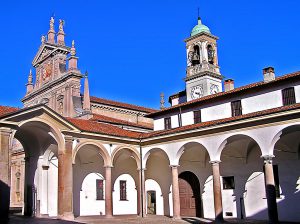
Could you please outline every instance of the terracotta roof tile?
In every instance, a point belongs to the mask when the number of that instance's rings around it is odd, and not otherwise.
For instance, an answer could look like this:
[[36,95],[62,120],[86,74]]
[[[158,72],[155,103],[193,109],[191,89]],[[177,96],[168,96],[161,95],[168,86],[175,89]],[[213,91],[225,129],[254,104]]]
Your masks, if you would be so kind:
[[4,106],[0,106],[0,116],[3,116],[10,113],[18,111],[19,109],[14,107]]
[[113,124],[122,125],[130,126],[135,127],[150,129],[153,129],[153,125],[149,124],[150,123],[141,122],[137,123],[126,121],[119,119],[114,118],[102,115],[97,114],[93,114],[93,117],[89,120],[96,121],[105,122]]
[[139,132],[131,131],[120,128],[113,125],[112,125],[101,123],[95,122],[97,121],[79,119],[75,118],[66,118],[66,119],[81,130],[84,131],[102,134],[114,136],[119,137],[125,137],[137,139],[140,137],[141,133]]
[[234,95],[234,94],[242,92],[248,90],[253,89],[257,87],[261,87],[267,85],[271,85],[279,82],[285,80],[296,77],[300,77],[300,71],[298,71],[293,73],[287,74],[283,76],[277,77],[275,80],[268,82],[261,81],[240,87],[234,89],[226,92],[222,92],[215,94],[210,95],[193,100],[170,107],[161,110],[157,110],[157,111],[147,115],[146,117],[153,117],[164,112],[171,111],[176,108],[183,107],[201,102],[203,102],[218,98],[218,97]]
[[92,96],[90,97],[91,101],[91,102],[96,103],[108,105],[117,107],[121,107],[122,108],[134,110],[143,112],[150,113],[156,112],[157,110],[140,106],[135,105],[121,102],[114,101],[106,99],[96,97]]
[[244,119],[256,117],[271,114],[273,113],[286,111],[294,109],[299,109],[300,107],[300,103],[299,103],[291,105],[285,106],[284,106],[266,110],[251,113],[243,115],[232,117],[216,120],[205,122],[201,122],[201,123],[184,126],[172,129],[166,130],[156,131],[148,133],[145,133],[141,136],[144,138],[159,136],[170,134],[179,133],[179,132],[202,128],[227,123],[232,121],[236,121]]

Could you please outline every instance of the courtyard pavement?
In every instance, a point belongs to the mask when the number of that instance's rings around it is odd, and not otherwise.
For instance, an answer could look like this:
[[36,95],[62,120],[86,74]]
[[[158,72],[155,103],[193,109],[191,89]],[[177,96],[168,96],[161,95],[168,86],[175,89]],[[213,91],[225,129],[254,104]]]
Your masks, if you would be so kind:
[[[9,221],[5,222],[0,220],[0,224],[106,224],[104,223],[113,224],[141,224],[168,224],[172,223],[177,224],[199,224],[214,223],[213,220],[206,219],[200,218],[190,218],[186,217],[181,220],[174,220],[170,218],[162,216],[151,216],[144,218],[133,216],[115,216],[112,218],[108,219],[100,217],[90,216],[92,217],[80,217],[75,219],[75,221],[67,221],[55,219],[47,218],[38,218],[19,216],[15,215],[11,215]],[[239,223],[248,224],[267,224],[267,221],[243,220],[236,220],[232,219],[227,221],[224,223],[233,224]],[[285,222],[280,222],[283,224],[292,224]]]

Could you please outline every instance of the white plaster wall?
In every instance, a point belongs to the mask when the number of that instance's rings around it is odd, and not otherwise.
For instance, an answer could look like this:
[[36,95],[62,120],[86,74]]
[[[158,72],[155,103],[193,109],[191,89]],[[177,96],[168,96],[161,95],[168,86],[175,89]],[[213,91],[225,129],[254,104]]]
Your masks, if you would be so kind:
[[[133,178],[128,174],[121,174],[116,180],[114,184],[113,193],[113,214],[115,215],[130,214],[136,214],[137,208],[137,191],[135,188],[135,183]],[[120,198],[120,180],[124,180],[126,181],[127,193],[127,200],[125,201],[121,201]]]
[[164,130],[164,118],[160,118],[162,119],[158,119],[154,120],[154,131],[160,130]]
[[188,125],[194,124],[194,116],[193,111],[188,112],[182,113],[181,118],[182,116],[182,124],[183,126]]
[[294,87],[295,91],[296,103],[299,103],[300,101],[300,85],[298,85]]
[[[87,175],[83,181],[82,186],[80,193],[80,216],[97,215],[105,215],[105,200],[96,200],[96,181],[97,179],[104,180],[104,177],[99,173],[91,173]],[[105,197],[105,181],[103,181],[103,190],[104,190],[103,194]]]
[[[151,179],[147,179],[145,182],[145,184],[146,196],[148,191],[155,191],[156,193],[156,215],[164,215],[164,209],[162,193],[161,189],[159,185],[156,181]],[[146,205],[148,205],[147,199],[149,199],[146,197]]]
[[265,211],[267,208],[267,201],[265,191],[264,178],[264,174],[261,172],[255,172],[250,175],[250,176],[247,181],[245,187],[244,200],[245,208],[245,212],[247,217],[254,217],[259,218],[266,219],[268,218],[264,215],[262,216],[257,214],[261,212],[265,213]]
[[282,95],[281,90],[276,90],[278,91],[274,91],[258,95],[249,97],[247,97],[241,100],[242,106],[242,110],[243,114],[251,113],[253,112],[260,111],[264,110],[278,107],[282,106]]
[[214,203],[211,203],[214,201],[213,192],[213,181],[212,176],[209,176],[205,181],[203,189],[202,197],[203,209],[203,213],[205,218],[215,218],[214,209]]
[[231,117],[231,104],[229,103],[224,103],[222,104],[221,104],[210,107],[205,108],[201,110],[202,122],[210,121],[220,119]]
[[172,217],[174,213],[173,210],[173,195],[172,190],[172,186],[171,184],[169,191],[170,192],[168,196],[169,204],[170,211],[169,212],[171,217]]
[[[237,210],[236,201],[240,199],[238,198],[237,198],[233,189],[222,189],[222,201],[224,202],[223,205],[223,214],[225,218],[227,217],[226,214],[226,212],[231,212],[232,214],[232,216],[227,216],[231,218],[233,217],[236,218],[237,216]],[[223,179],[221,176],[221,186],[223,186]]]
[[171,116],[171,126],[172,128],[176,128],[179,127],[179,122],[178,115],[175,115]]
[[58,194],[58,160],[55,156],[50,162],[49,164],[48,177],[48,212],[49,216],[57,216]]

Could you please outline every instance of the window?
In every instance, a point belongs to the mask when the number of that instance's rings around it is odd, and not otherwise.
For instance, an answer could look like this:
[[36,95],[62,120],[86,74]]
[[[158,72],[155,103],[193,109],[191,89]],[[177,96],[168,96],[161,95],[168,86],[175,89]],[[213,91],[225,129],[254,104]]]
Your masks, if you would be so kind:
[[213,47],[210,45],[207,46],[208,60],[209,64],[214,64],[214,59],[215,53]]
[[[273,165],[273,173],[274,177],[275,187],[276,198],[280,198],[280,191],[279,176],[278,169],[278,165]],[[265,176],[265,167],[263,168],[264,174]]]
[[168,130],[166,129],[171,129],[171,117],[167,117],[169,118],[165,118],[164,121],[165,129]]
[[233,117],[236,116],[242,115],[242,111],[241,100],[239,100],[231,102],[231,106],[232,114]]
[[127,200],[126,181],[122,180],[120,180],[120,200]]
[[194,124],[202,122],[201,121],[201,111],[199,110],[195,111],[194,112]]
[[103,192],[104,194],[103,185],[103,180],[97,179],[96,180],[96,200],[104,200],[104,197],[103,194],[104,196]]
[[235,189],[235,187],[234,176],[229,176],[221,178],[223,179],[223,189]]
[[294,87],[290,87],[290,88],[283,89],[282,92],[282,99],[284,107],[286,105],[296,104],[295,95]]

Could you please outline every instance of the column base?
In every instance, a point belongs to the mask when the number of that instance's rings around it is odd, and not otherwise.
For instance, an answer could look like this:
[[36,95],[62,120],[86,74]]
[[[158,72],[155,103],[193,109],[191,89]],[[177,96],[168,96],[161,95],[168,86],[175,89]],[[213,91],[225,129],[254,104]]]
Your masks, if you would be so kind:
[[106,218],[110,219],[113,218],[113,215],[105,215],[105,219]]
[[64,215],[60,215],[59,218],[60,219],[68,221],[74,221],[75,218],[73,213],[71,212],[66,212],[64,213],[62,214]]
[[175,220],[181,220],[181,216],[173,216],[172,219]]

